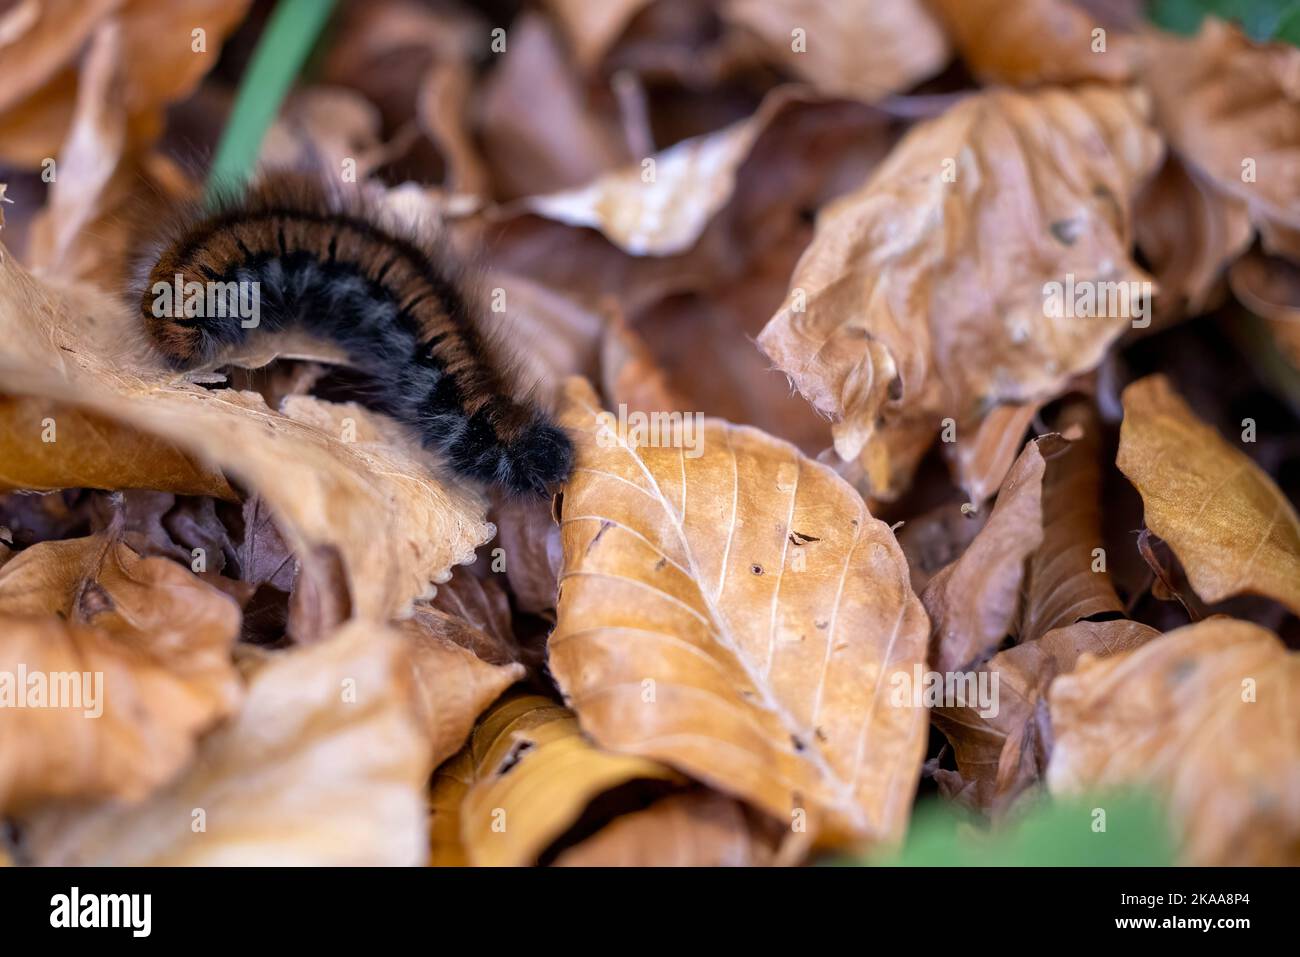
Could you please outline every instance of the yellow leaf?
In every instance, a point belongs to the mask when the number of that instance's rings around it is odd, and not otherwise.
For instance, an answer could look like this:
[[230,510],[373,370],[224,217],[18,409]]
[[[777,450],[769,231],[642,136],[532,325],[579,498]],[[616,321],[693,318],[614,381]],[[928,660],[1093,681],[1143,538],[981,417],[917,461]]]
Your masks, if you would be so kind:
[[536,863],[538,856],[578,819],[595,797],[621,784],[640,779],[675,781],[677,775],[652,760],[597,750],[581,733],[572,712],[538,695],[519,695],[502,700],[482,718],[465,750],[436,775],[430,801],[434,814],[432,864],[466,863],[491,866],[521,866]]

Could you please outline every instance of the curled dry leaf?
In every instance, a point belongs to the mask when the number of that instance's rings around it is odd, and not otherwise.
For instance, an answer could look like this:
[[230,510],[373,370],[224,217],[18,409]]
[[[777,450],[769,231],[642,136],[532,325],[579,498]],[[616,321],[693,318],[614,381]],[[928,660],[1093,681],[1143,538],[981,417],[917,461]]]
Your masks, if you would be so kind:
[[431,766],[440,764],[462,747],[479,715],[512,684],[525,676],[523,664],[504,657],[500,641],[465,620],[432,608],[420,607],[412,618],[398,623],[396,627],[411,644],[414,673],[414,691],[416,707],[431,743]]
[[1134,52],[1129,39],[1115,31],[1102,30],[1089,13],[1073,0],[932,0],[951,32],[959,53],[976,75],[987,82],[1025,85],[1087,81],[1123,81],[1132,73]]
[[39,166],[45,157],[54,156],[67,130],[81,77],[77,60],[87,39],[96,31],[120,30],[123,72],[120,99],[127,118],[128,141],[136,145],[150,144],[162,131],[166,106],[190,94],[204,74],[216,65],[223,40],[245,16],[249,0],[57,0],[43,3],[34,0],[13,5],[0,18],[0,75],[15,78],[0,95],[0,160],[29,167]]
[[436,594],[429,604],[429,609],[460,620],[476,633],[471,645],[479,656],[490,661],[508,661],[514,658],[513,649],[512,614],[509,597],[496,576],[498,569],[481,577],[475,574],[472,566],[453,575],[452,579],[439,586]]
[[1212,604],[1245,592],[1266,595],[1300,614],[1300,516],[1266,472],[1222,438],[1216,430],[1200,421],[1163,376],[1155,375],[1131,384],[1123,393],[1124,413],[1117,465],[1142,495],[1147,526],[1174,550],[1198,596]]
[[[1133,92],[1091,87],[1072,92],[1053,88],[1033,95],[1000,90],[971,96],[938,118],[915,127],[860,190],[839,200],[819,216],[816,235],[797,266],[786,301],[759,337],[759,345],[817,409],[834,419],[835,446],[842,459],[860,458],[878,485],[871,492],[879,497],[895,496],[911,472],[880,461],[901,446],[914,462],[918,443],[908,435],[932,436],[941,417],[951,416],[963,429],[996,403],[1046,401],[1072,377],[1095,366],[1130,320],[1103,304],[1094,318],[1073,308],[1079,290],[1130,289],[1147,278],[1130,260],[1132,198],[1160,158],[1160,140],[1144,122],[1142,98]],[[1058,283],[1062,309],[1051,308],[1048,283]]]
[[[71,805],[39,811],[24,822],[24,840],[33,860],[40,865],[178,866],[183,865],[411,865],[423,862],[426,839],[423,789],[429,772],[428,743],[414,717],[410,695],[410,666],[405,641],[382,628],[354,622],[320,643],[267,657],[253,669],[244,705],[231,724],[207,736],[191,769],[174,783],[138,804]],[[204,829],[195,829],[196,811],[202,813]]]
[[[0,808],[19,811],[50,798],[117,798],[136,801],[172,778],[193,756],[196,736],[233,711],[240,698],[240,681],[229,659],[239,631],[240,612],[233,602],[180,565],[162,558],[143,558],[112,538],[100,537],[39,543],[15,555],[0,568],[0,677],[0,727]],[[54,682],[65,675],[81,693],[76,707],[17,706],[5,696],[32,694],[34,677],[54,695]]]
[[95,31],[80,75],[77,99],[68,136],[60,151],[58,173],[50,187],[49,200],[33,227],[30,254],[35,267],[46,266],[61,275],[68,275],[71,247],[88,224],[104,211],[102,207],[109,181],[124,159],[127,118],[122,98],[123,72],[121,30],[111,20]]
[[838,0],[829,4],[812,0],[728,0],[722,10],[724,18],[759,35],[769,56],[826,95],[874,101],[886,95],[904,90],[942,70],[951,55],[945,34],[922,0]]
[[1039,403],[1004,404],[996,406],[980,421],[973,435],[959,434],[955,443],[945,446],[945,451],[951,448],[950,459],[958,484],[965,491],[969,502],[979,508],[1001,486],[1016,458],[1024,437],[1040,408]]
[[1026,642],[996,654],[975,675],[976,689],[983,680],[990,689],[996,688],[996,709],[982,709],[975,701],[962,707],[943,707],[932,710],[934,723],[952,745],[957,766],[956,778],[941,778],[941,786],[981,809],[997,812],[1007,809],[1022,792],[1042,778],[1051,752],[1052,736],[1046,694],[1055,676],[1071,672],[1079,658],[1086,653],[1102,657],[1137,647],[1160,634],[1155,630],[1135,621],[1118,620],[1102,622],[1081,622],[1049,632],[1040,639]]
[[43,397],[0,395],[0,490],[52,490],[75,487],[115,489],[149,489],[192,495],[208,495],[230,500],[236,495],[221,472],[181,450],[176,444],[83,408]]
[[1127,786],[1148,787],[1163,795],[1181,832],[1183,861],[1193,865],[1300,865],[1300,740],[1293,730],[1300,725],[1300,655],[1288,651],[1273,633],[1247,622],[1217,617],[1170,632],[1132,651],[1100,660],[1085,658],[1074,673],[1057,679],[1050,691],[1051,719],[1055,742],[1047,779],[1053,793],[1064,794]]
[[1296,369],[1300,369],[1300,267],[1291,261],[1257,254],[1248,254],[1233,264],[1229,272],[1229,281],[1234,294],[1255,315],[1262,317],[1281,355]]
[[382,117],[373,104],[353,91],[339,87],[313,86],[296,92],[287,98],[275,122],[268,130],[258,156],[258,165],[265,169],[318,169],[341,170],[349,159],[354,165],[353,173],[357,182],[363,182],[401,149],[401,137],[388,144],[382,142]]
[[1144,43],[1144,78],[1153,95],[1156,119],[1172,148],[1190,168],[1206,175],[1225,196],[1247,205],[1251,221],[1262,231],[1266,249],[1277,239],[1285,250],[1291,243],[1278,233],[1300,228],[1300,50],[1284,43],[1254,44],[1237,29],[1209,17],[1193,40],[1166,34],[1154,34]]
[[808,96],[796,90],[780,88],[766,98],[756,113],[723,129],[682,141],[635,165],[626,166],[570,191],[532,197],[522,205],[526,210],[568,225],[595,228],[618,247],[634,255],[666,256],[685,251],[696,242],[713,216],[729,202],[736,185],[737,172],[761,134],[786,106]]
[[584,842],[560,854],[555,861],[556,866],[596,867],[628,866],[633,867],[687,866],[691,867],[762,866],[773,863],[774,848],[769,835],[751,821],[741,803],[714,792],[692,792],[663,798],[645,810],[621,816]]
[[1123,610],[1107,569],[1101,534],[1101,424],[1090,401],[1079,398],[1066,403],[1054,422],[1059,433],[1077,435],[1076,439],[1047,464],[1042,481],[1042,540],[1029,557],[1018,631],[1020,642],[1034,641],[1054,629],[1064,627],[1091,616]]
[[[92,289],[60,291],[36,281],[8,258],[0,266],[0,379],[7,393],[64,403],[148,434],[204,463],[204,476],[218,468],[260,493],[277,517],[282,534],[302,564],[302,574],[316,584],[343,579],[333,598],[342,598],[357,616],[382,621],[398,617],[434,582],[447,579],[452,565],[472,561],[475,547],[492,538],[482,495],[457,484],[440,482],[437,461],[393,422],[352,405],[338,405],[303,396],[289,396],[275,412],[256,393],[200,389],[163,370],[161,361],[138,350],[137,317]],[[87,442],[50,442],[42,451],[47,487],[88,485],[77,464],[95,460],[93,468],[110,475],[113,468],[143,469],[128,459],[147,445],[135,440],[107,448],[85,425]],[[27,447],[40,446],[40,431],[16,439]],[[203,495],[204,489],[179,486],[168,490]],[[149,488],[165,487],[142,478]],[[66,422],[83,429],[75,416]],[[55,427],[65,420],[54,414]]]
[[[931,578],[921,597],[932,626],[930,659],[937,671],[944,673],[965,670],[993,651],[1011,629],[1019,609],[1025,561],[1042,540],[1042,480],[1046,465],[1040,444],[1042,439],[1028,443],[1005,479],[988,522],[960,557]],[[1060,442],[1059,436],[1049,436],[1054,444]]]
[[1248,248],[1254,235],[1246,203],[1216,186],[1204,173],[1183,163],[1176,155],[1169,155],[1159,174],[1152,179],[1139,197],[1135,224],[1137,241],[1160,285],[1162,312],[1183,309],[1192,314],[1205,310],[1225,268]]
[[806,816],[808,833],[828,844],[847,839],[896,840],[905,826],[925,741],[926,710],[890,702],[889,676],[922,665],[927,619],[908,582],[906,563],[888,527],[870,515],[860,497],[828,468],[805,459],[794,447],[754,430],[708,419],[688,456],[687,448],[635,446],[601,422],[596,397],[586,382],[569,381],[560,414],[578,446],[576,471],[563,496],[561,519],[564,562],[556,628],[549,641],[551,671],[586,730],[601,747],[658,759],[759,807],[783,823]]
[[491,866],[520,866],[536,863],[541,854],[577,820],[593,799],[620,785],[639,780],[673,782],[679,779],[671,770],[649,759],[598,750],[583,736],[572,712],[538,695],[517,695],[501,701],[482,718],[465,750],[435,774],[431,797],[433,842],[431,864],[466,863]]
[[10,109],[23,98],[34,93],[60,69],[72,60],[82,48],[98,22],[115,4],[114,0],[25,0],[7,7],[0,19],[0,66],[6,78],[5,89],[0,94],[0,111]]
[[469,129],[467,115],[473,77],[471,69],[466,63],[455,59],[437,64],[429,70],[421,89],[418,104],[419,118],[424,131],[443,154],[447,170],[445,181],[449,188],[461,194],[486,195],[490,188],[490,178],[476,147]]

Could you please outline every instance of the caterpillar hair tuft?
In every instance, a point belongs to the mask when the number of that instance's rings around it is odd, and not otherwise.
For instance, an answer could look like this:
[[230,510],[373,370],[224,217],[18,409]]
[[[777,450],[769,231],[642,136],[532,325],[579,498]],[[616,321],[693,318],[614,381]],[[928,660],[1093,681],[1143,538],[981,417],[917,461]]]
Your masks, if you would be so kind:
[[389,217],[360,196],[333,192],[312,176],[279,172],[220,202],[215,209],[189,211],[158,241],[140,292],[140,305],[149,338],[176,369],[193,369],[216,361],[251,333],[237,314],[189,315],[181,308],[158,310],[156,290],[175,284],[235,283],[260,290],[257,329],[271,333],[297,327],[342,347],[351,366],[368,381],[366,405],[408,424],[458,474],[523,495],[541,495],[570,475],[573,456],[571,440],[536,403],[514,394],[498,347],[479,324],[472,286],[440,243]]

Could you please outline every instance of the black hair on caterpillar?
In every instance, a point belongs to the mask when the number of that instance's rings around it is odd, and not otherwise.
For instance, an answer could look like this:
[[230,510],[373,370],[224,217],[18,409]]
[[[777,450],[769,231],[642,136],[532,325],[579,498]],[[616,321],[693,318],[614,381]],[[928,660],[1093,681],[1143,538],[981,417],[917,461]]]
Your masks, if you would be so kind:
[[140,303],[148,336],[175,368],[187,369],[211,363],[250,334],[239,315],[187,316],[182,308],[156,310],[158,283],[259,283],[259,329],[272,333],[294,327],[336,344],[348,355],[348,364],[372,384],[364,404],[408,424],[458,474],[521,494],[541,494],[570,475],[573,453],[570,439],[534,402],[513,395],[499,350],[478,323],[470,285],[439,243],[395,222],[361,197],[332,192],[316,177],[279,173],[207,210],[197,209],[181,217],[150,260]]

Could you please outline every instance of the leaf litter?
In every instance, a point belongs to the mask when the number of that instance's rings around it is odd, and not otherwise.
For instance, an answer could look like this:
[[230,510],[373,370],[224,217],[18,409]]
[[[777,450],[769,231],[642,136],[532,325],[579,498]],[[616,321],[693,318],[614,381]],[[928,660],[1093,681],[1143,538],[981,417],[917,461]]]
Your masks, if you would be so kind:
[[[915,808],[940,801],[974,810],[994,836],[1032,805],[1136,786],[1155,796],[1184,863],[1300,864],[1300,669],[1300,319],[1300,51],[1209,17],[1195,37],[1173,37],[1112,3],[632,1],[597,5],[547,0],[506,21],[459,4],[348,1],[264,143],[261,164],[348,164],[377,203],[438,225],[496,293],[527,382],[554,407],[578,446],[577,469],[551,501],[517,502],[459,482],[397,424],[336,385],[339,354],[314,342],[263,338],[195,374],[179,375],[146,349],[127,290],[140,225],[198,194],[209,155],[259,27],[244,3],[15,3],[0,15],[0,698],[0,861],[23,864],[773,865],[814,863],[834,853],[881,861],[906,841]],[[89,675],[77,708],[21,707],[57,685],[15,676]]]

